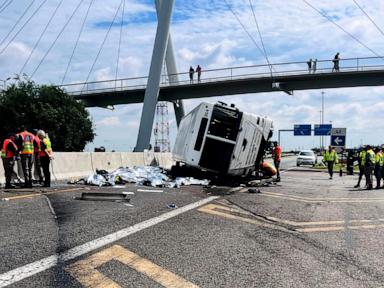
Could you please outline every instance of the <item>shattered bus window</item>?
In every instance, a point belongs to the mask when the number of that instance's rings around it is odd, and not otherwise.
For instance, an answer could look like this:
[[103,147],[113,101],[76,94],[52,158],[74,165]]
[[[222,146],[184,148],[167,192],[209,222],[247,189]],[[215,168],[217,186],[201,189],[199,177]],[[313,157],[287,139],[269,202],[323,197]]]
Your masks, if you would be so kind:
[[238,133],[241,120],[241,112],[227,109],[224,107],[220,107],[216,105],[213,110],[210,124],[208,134],[219,137],[234,141],[236,140]]

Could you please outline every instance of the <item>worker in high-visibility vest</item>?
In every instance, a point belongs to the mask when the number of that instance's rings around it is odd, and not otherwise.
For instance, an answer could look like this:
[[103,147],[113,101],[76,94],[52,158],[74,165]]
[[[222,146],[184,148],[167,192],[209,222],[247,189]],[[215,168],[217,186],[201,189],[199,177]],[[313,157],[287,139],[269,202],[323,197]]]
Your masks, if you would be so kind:
[[23,128],[22,126],[21,131],[18,135],[18,142],[20,153],[21,163],[24,176],[25,184],[24,182],[24,187],[28,188],[32,188],[32,168],[33,164],[34,144],[34,135],[26,130],[24,126]]
[[[363,176],[365,176],[365,168],[366,152],[366,148],[364,145],[359,153],[358,157],[359,173],[358,183],[353,187],[357,188],[360,187],[360,183],[362,179]],[[367,182],[366,183],[367,185]]]
[[15,158],[17,154],[17,146],[14,141],[15,139],[15,135],[13,134],[9,134],[5,140],[4,140],[1,151],[1,156],[3,164],[5,177],[6,181],[5,189],[8,189],[15,188],[15,186],[11,185],[12,175],[14,171]]
[[33,175],[35,180],[39,182],[40,186],[41,185],[43,184],[43,180],[42,169],[39,156],[40,148],[40,139],[37,135],[38,129],[33,129],[34,139],[33,144],[34,142],[34,152],[33,157],[34,171]]
[[44,176],[44,183],[43,187],[50,187],[51,181],[51,177],[49,167],[51,159],[53,159],[53,154],[51,142],[48,136],[43,130],[38,130],[37,135],[40,139],[40,149],[39,156]]
[[379,189],[381,186],[382,171],[383,161],[383,155],[382,151],[380,147],[377,147],[375,150],[375,163],[374,172],[376,180],[376,185],[375,189]]
[[382,148],[382,153],[381,166],[381,170],[383,182],[383,189],[384,187],[384,145],[380,148]]
[[277,181],[280,181],[280,170],[279,168],[281,160],[282,150],[281,146],[276,141],[276,144],[272,152],[272,156],[276,170],[277,170]]
[[330,178],[328,179],[332,179],[333,177],[333,171],[334,165],[338,163],[338,157],[336,151],[332,148],[331,144],[328,149],[324,154],[323,158],[323,162],[327,163],[328,171]]
[[370,145],[367,145],[366,148],[366,154],[365,167],[365,171],[367,183],[367,189],[370,190],[373,188],[372,179],[372,175],[374,170],[375,164],[376,156]]

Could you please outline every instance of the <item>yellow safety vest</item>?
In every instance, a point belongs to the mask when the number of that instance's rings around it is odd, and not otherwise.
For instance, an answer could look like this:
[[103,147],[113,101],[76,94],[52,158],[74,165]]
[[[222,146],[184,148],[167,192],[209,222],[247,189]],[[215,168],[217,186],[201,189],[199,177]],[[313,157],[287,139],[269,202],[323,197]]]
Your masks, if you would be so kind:
[[375,158],[375,162],[377,165],[382,166],[382,162],[383,156],[381,152],[377,152],[379,153],[376,153]]
[[33,146],[34,135],[26,131],[20,133],[23,143],[23,148],[20,154],[32,155],[34,152],[34,144]]
[[52,147],[50,139],[47,137],[45,138],[41,141],[45,144],[46,148],[47,149],[43,150],[42,149],[40,144],[39,155],[41,157],[47,156],[45,152],[45,150],[49,152],[47,153],[51,154],[52,150]]
[[327,162],[333,161],[332,162],[338,163],[338,159],[337,154],[334,150],[330,152],[327,150],[324,155],[324,161]]
[[366,152],[364,149],[362,152],[361,150],[359,157],[360,155],[361,165],[363,166],[365,165],[366,157]]
[[367,151],[366,158],[366,164],[369,165],[375,165],[375,161],[376,159],[374,151],[371,149]]

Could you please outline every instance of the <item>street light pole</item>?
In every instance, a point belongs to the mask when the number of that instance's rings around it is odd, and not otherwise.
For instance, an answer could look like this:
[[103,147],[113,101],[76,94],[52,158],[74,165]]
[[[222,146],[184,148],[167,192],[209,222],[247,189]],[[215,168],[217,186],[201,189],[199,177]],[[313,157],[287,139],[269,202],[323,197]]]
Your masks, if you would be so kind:
[[[323,91],[321,92],[322,96],[322,115],[321,124],[324,124],[324,111],[325,113],[324,108],[324,96],[325,92]],[[321,136],[322,140],[322,148],[324,148],[324,136]]]
[[[319,146],[320,151],[322,151],[322,136],[319,137],[319,143],[320,141]],[[320,115],[320,120],[319,122],[321,125],[322,121],[322,110],[319,111]]]

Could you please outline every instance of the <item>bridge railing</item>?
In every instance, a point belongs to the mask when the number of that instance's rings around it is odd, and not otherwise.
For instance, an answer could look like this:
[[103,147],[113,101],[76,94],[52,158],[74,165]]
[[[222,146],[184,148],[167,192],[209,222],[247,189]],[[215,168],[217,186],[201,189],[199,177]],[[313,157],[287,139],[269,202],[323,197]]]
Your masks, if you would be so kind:
[[[217,69],[208,69],[202,71],[200,81],[198,81],[198,76],[195,72],[191,82],[189,72],[184,72],[169,76],[165,74],[161,76],[161,87],[183,85],[196,85],[203,83],[254,78],[272,78],[282,76],[313,74],[340,73],[333,70],[334,63],[333,60],[320,60],[316,61],[316,70],[313,69],[313,62],[310,70],[308,66],[309,61],[279,63],[275,63],[268,65],[257,65],[241,66]],[[142,89],[146,87],[148,77],[136,77],[134,78],[129,78],[69,84],[58,86],[64,89],[69,93],[74,95],[96,93]],[[340,72],[384,70],[384,58],[376,57],[365,57],[363,58],[353,58],[341,59],[339,62]],[[170,78],[174,79],[177,75],[178,81],[171,82]]]

